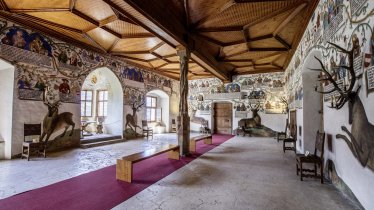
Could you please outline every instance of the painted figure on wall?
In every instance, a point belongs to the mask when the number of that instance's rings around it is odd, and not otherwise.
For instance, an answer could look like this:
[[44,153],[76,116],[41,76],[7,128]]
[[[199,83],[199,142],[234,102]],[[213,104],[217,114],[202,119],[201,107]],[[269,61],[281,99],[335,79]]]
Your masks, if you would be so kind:
[[68,80],[66,79],[62,79],[63,83],[60,84],[59,89],[60,92],[65,94],[69,94],[70,92],[70,87],[68,83]]
[[18,83],[18,88],[21,89],[31,89],[31,85],[26,76],[27,75],[22,75],[20,79],[18,80],[17,85]]
[[361,53],[361,49],[359,40],[356,34],[353,34],[352,37],[353,53],[354,58],[358,57]]
[[46,86],[44,82],[41,78],[42,77],[38,77],[37,80],[37,81],[34,87],[35,89],[40,91],[44,91]]

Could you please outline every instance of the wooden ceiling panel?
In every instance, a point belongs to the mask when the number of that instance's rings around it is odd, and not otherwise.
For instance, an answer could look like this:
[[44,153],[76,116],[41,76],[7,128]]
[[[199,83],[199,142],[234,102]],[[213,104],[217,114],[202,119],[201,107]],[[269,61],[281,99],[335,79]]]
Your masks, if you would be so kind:
[[168,56],[166,55],[176,54],[176,50],[168,45],[169,44],[163,44],[161,47],[157,48],[154,52],[162,56]]
[[272,34],[275,30],[281,23],[284,20],[289,16],[293,9],[292,9],[285,12],[275,16],[274,17],[261,22],[250,27],[249,28],[249,36],[252,37],[259,37],[268,34]]
[[299,32],[298,31],[300,28],[304,18],[306,18],[304,12],[300,12],[296,17],[294,17],[284,29],[280,31],[278,35],[282,38],[287,42],[289,43],[293,43],[295,35]]
[[153,67],[156,68],[160,67],[161,66],[166,64],[167,62],[163,60],[159,59],[157,60],[155,60],[150,62]]
[[177,56],[173,56],[175,57],[168,57],[167,59],[170,61],[175,62],[179,62],[179,57]]
[[26,14],[39,18],[52,22],[69,27],[81,30],[85,30],[85,29],[94,27],[94,25],[87,21],[69,12],[29,12],[31,13],[26,13]]
[[214,18],[209,19],[200,25],[199,28],[210,27],[210,26],[221,27],[244,26],[248,24],[252,23],[268,14],[270,14],[287,6],[293,3],[295,1],[269,1],[267,2],[243,3],[234,5],[220,13]]
[[94,47],[96,47],[91,41],[86,38],[80,33],[75,32],[70,30],[66,30],[56,26],[52,26],[48,24],[42,23],[39,24],[42,25],[51,29],[57,32],[65,35],[72,38],[77,41],[82,42],[88,45],[90,45]]
[[284,45],[274,38],[270,38],[268,39],[267,39],[255,41],[250,42],[249,46],[251,47],[249,48],[283,48],[284,46]]
[[115,46],[112,50],[113,52],[132,51],[148,51],[154,47],[161,42],[161,40],[157,38],[129,38],[127,39],[121,39]]
[[116,40],[117,39],[113,34],[109,33],[104,30],[100,28],[95,28],[95,29],[88,31],[87,34],[92,38],[101,46],[106,50],[108,50]]
[[252,59],[254,60],[266,57],[278,52],[271,51],[263,52],[259,52],[249,51],[251,52],[247,52],[233,56],[231,56],[228,58],[226,58],[230,60],[243,59]]
[[156,58],[154,55],[148,54],[129,54],[131,55],[126,55],[126,57],[145,60],[155,59]]
[[97,21],[101,21],[115,15],[112,9],[105,3],[101,0],[75,0],[75,9],[79,10],[79,11]]
[[35,10],[54,9],[69,9],[70,5],[70,0],[39,0],[35,1],[31,0],[26,1],[24,0],[4,0],[4,1],[10,10],[15,11]]
[[136,64],[138,66],[143,67],[152,68],[152,66],[150,66],[148,62],[141,61],[137,60],[133,60],[125,59],[126,61],[130,61],[131,64]]
[[274,61],[285,54],[285,53],[283,54],[277,54],[269,55],[265,57],[257,59],[256,59],[255,63],[258,64],[270,63]]
[[192,24],[196,24],[198,21],[211,16],[217,13],[225,7],[223,6],[229,2],[228,0],[195,0],[193,1],[188,1],[189,10],[191,22]]
[[119,34],[124,35],[128,35],[145,34],[149,34],[149,32],[143,28],[139,26],[126,22],[119,20],[115,20],[117,21],[114,21],[105,25],[107,27],[111,30],[114,31]]
[[180,64],[178,63],[171,63],[169,64],[164,66],[160,69],[179,69],[180,68]]
[[222,50],[220,57],[223,57],[232,55],[243,51],[247,49],[247,44],[245,43],[242,44],[232,45],[231,46],[223,47]]
[[241,31],[228,31],[224,32],[208,32],[200,33],[200,34],[205,36],[223,43],[227,43],[237,41],[239,40],[243,40],[243,35]]
[[232,65],[233,63],[233,65],[238,67],[249,66],[253,64],[252,62],[230,62]]

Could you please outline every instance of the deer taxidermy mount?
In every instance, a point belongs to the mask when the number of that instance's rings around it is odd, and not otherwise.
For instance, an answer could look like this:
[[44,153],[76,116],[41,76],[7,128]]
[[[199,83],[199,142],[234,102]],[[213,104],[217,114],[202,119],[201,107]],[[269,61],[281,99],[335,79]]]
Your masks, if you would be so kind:
[[252,114],[252,118],[247,118],[239,120],[238,125],[239,127],[252,128],[256,127],[261,126],[261,118],[258,113],[258,112],[260,109],[260,101],[259,101],[254,105],[251,103],[249,103],[249,105],[251,108]]
[[128,125],[129,127],[129,128],[135,132],[135,135],[137,135],[136,127],[137,128],[143,129],[141,127],[137,125],[137,115],[136,113],[140,111],[141,107],[145,104],[145,100],[141,99],[142,100],[136,99],[131,104],[132,112],[132,116],[131,114],[127,114],[126,117],[126,122],[125,127],[126,129]]
[[354,91],[355,84],[358,79],[354,70],[353,64],[354,58],[354,48],[349,51],[333,43],[329,43],[340,51],[340,52],[348,55],[349,66],[338,66],[347,70],[350,77],[350,82],[348,88],[345,87],[341,88],[326,69],[321,60],[315,57],[321,66],[321,69],[310,69],[323,72],[326,75],[318,80],[322,82],[328,81],[332,83],[333,87],[331,90],[325,92],[321,91],[316,91],[323,94],[328,94],[335,91],[339,94],[335,104],[332,104],[331,108],[340,109],[348,102],[349,116],[349,124],[351,124],[351,132],[344,125],[340,128],[348,135],[339,134],[335,135],[337,139],[343,139],[347,144],[351,151],[363,167],[367,167],[374,171],[374,126],[369,122],[362,102],[358,94],[360,87],[359,85]]
[[66,132],[71,125],[72,129],[69,135],[70,136],[72,136],[74,131],[75,124],[72,119],[73,118],[73,114],[69,112],[64,112],[59,114],[59,107],[61,104],[60,100],[58,100],[54,102],[50,102],[50,100],[54,100],[56,98],[48,87],[46,91],[46,96],[44,99],[44,104],[48,107],[48,111],[44,118],[43,123],[43,131],[41,136],[40,137],[39,141],[43,141],[44,137],[46,136],[45,142],[46,146],[50,137],[54,132],[64,128],[64,132],[59,136],[61,137],[65,136]]

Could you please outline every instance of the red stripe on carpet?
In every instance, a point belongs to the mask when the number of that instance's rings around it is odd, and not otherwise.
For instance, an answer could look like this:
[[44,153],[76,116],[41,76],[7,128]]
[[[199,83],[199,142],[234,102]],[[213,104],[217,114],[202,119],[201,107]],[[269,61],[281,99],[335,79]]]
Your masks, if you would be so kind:
[[213,144],[207,145],[200,141],[197,145],[196,152],[190,157],[185,157],[180,160],[174,160],[168,159],[166,154],[159,155],[149,159],[144,160],[138,163],[134,164],[134,176],[132,184],[116,180],[115,175],[115,165],[107,167],[75,177],[44,187],[33,190],[0,200],[0,209],[15,209],[19,210],[24,209],[35,209],[41,210],[46,209],[50,210],[69,209],[88,209],[92,210],[99,209],[109,209],[114,207],[128,199],[163,178],[192,161],[198,157],[233,137],[232,135],[213,135]]

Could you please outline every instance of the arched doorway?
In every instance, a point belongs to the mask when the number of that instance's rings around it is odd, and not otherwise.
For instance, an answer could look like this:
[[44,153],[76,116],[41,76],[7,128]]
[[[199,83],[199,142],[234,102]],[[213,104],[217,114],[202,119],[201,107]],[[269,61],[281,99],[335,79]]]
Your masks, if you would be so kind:
[[3,100],[0,100],[0,155],[0,159],[11,159],[12,154],[11,150],[12,142],[12,134],[13,112],[13,106],[14,84],[14,66],[0,59],[0,98]]
[[82,137],[81,137],[83,141],[87,140],[104,139],[106,140],[122,138],[123,132],[123,88],[118,78],[111,70],[106,67],[102,67],[91,72],[84,81],[81,92],[81,123],[83,128]]
[[315,139],[316,131],[319,130],[323,133],[323,109],[322,94],[315,91],[315,87],[320,85],[320,82],[318,81],[318,77],[321,72],[319,71],[309,70],[312,69],[320,69],[321,65],[320,64],[315,57],[321,59],[322,55],[321,51],[315,50],[310,52],[306,58],[304,63],[302,67],[302,90],[298,93],[300,102],[302,103],[302,108],[296,110],[297,134],[299,141],[297,145],[297,150],[303,153],[306,151],[313,151],[315,146]]
[[146,111],[145,116],[150,126],[154,128],[154,132],[157,133],[163,133],[170,132],[170,127],[169,106],[170,104],[169,95],[165,93],[165,92],[161,90],[156,89],[149,91],[146,95]]

